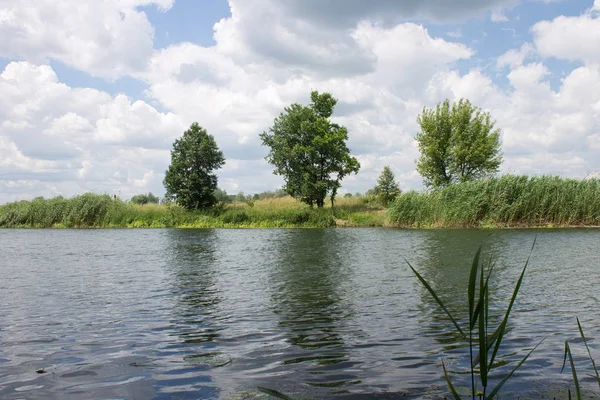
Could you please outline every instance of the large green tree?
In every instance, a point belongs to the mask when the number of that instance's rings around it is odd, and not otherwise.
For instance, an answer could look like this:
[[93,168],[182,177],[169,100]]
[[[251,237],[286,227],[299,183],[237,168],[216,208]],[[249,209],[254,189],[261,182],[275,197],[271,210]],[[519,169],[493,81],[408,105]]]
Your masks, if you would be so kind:
[[217,187],[217,177],[213,171],[222,167],[226,161],[223,154],[219,149],[213,136],[208,134],[206,130],[195,122],[184,132],[183,136],[175,141],[171,153],[171,163],[167,171],[163,182],[167,192],[166,198],[174,201],[178,204],[188,209],[204,209],[213,206],[217,201],[215,194]]
[[260,135],[263,144],[271,148],[266,160],[275,166],[274,174],[283,176],[285,182],[284,189],[292,196],[312,206],[323,207],[326,195],[331,194],[332,206],[343,177],[359,171],[360,165],[356,158],[350,156],[350,152],[346,144],[348,133],[346,128],[330,121],[337,101],[331,94],[314,91],[311,94],[311,103],[307,106],[293,104],[288,107],[275,119],[272,128]]
[[435,109],[424,108],[417,120],[421,130],[416,136],[421,155],[417,163],[417,170],[422,176],[426,185],[433,188],[442,187],[454,183],[478,179],[495,174],[498,170],[502,162],[502,155],[500,143],[500,130],[495,128],[495,122],[488,112],[483,112],[480,108],[473,106],[468,100],[462,99],[451,105],[449,100],[438,103]]
[[383,205],[383,206],[387,207],[401,192],[399,185],[396,181],[393,172],[389,166],[385,166],[382,171],[377,181],[377,184],[374,188],[374,192],[375,194]]

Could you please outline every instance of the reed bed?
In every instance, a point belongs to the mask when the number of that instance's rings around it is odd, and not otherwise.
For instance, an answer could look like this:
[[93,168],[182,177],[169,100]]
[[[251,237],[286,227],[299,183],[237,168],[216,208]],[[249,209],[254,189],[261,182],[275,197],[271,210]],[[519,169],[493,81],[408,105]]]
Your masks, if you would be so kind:
[[358,198],[349,198],[339,199],[333,211],[329,205],[323,209],[312,209],[290,197],[276,198],[226,204],[207,211],[189,211],[172,204],[152,204],[140,205],[113,199],[107,195],[87,193],[70,199],[59,197],[48,199],[38,198],[31,201],[20,201],[0,206],[0,227],[7,228],[169,228],[177,227],[194,228],[297,227],[312,227],[321,228],[339,225],[346,226],[382,226],[385,214],[383,209]]
[[506,175],[501,177],[452,185],[439,190],[426,193],[420,193],[412,191],[400,195],[390,207],[389,214],[391,224],[395,226],[408,227],[509,227],[532,226],[600,226],[600,179],[580,180],[548,176],[530,177],[524,176]]

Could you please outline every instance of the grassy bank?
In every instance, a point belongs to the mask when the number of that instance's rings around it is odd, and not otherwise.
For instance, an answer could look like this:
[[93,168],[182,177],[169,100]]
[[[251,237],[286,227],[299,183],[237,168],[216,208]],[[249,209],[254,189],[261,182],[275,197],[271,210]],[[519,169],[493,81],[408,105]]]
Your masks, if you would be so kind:
[[381,207],[364,197],[340,198],[335,208],[313,209],[289,197],[268,199],[228,204],[209,211],[188,211],[174,205],[137,205],[113,199],[109,196],[89,193],[68,199],[60,197],[49,199],[40,198],[30,201],[21,201],[0,206],[0,227],[7,228],[114,228],[145,227],[158,228],[171,227],[204,228],[287,227],[379,226],[384,224],[385,212]]
[[546,176],[534,177],[506,175],[498,178],[453,185],[437,191],[428,193],[408,192],[398,197],[388,211],[391,224],[401,227],[485,227],[529,227],[596,226],[600,225],[600,180],[577,180]]

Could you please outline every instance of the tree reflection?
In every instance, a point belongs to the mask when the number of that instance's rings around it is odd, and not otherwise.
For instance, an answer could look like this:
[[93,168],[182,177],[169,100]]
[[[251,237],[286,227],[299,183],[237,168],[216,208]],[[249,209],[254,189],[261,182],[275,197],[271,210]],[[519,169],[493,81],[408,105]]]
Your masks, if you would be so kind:
[[272,289],[272,299],[275,311],[279,316],[279,325],[288,331],[288,342],[293,345],[283,361],[284,365],[294,365],[295,377],[306,367],[311,375],[306,377],[305,381],[314,386],[342,386],[355,379],[355,375],[346,373],[342,370],[350,365],[347,348],[341,333],[348,329],[344,322],[351,314],[353,310],[343,300],[343,286],[349,277],[350,271],[347,267],[349,263],[343,251],[345,239],[334,230],[292,230],[283,232],[279,240],[279,258],[274,264],[270,277],[270,285]]
[[168,252],[171,260],[169,268],[173,276],[173,291],[177,298],[175,309],[176,317],[176,334],[187,344],[211,342],[219,337],[219,331],[223,329],[217,323],[217,306],[223,299],[222,294],[216,285],[217,273],[215,266],[215,247],[216,238],[213,230],[170,230],[168,232],[170,243]]

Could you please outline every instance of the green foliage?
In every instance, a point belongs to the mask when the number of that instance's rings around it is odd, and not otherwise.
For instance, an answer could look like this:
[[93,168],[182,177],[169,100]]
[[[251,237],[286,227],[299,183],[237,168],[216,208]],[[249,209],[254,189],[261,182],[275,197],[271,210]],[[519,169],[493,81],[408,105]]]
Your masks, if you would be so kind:
[[173,200],[179,205],[187,209],[206,209],[218,203],[214,193],[217,189],[217,178],[213,171],[222,167],[225,162],[223,154],[218,148],[213,136],[208,134],[206,130],[194,122],[181,138],[175,141],[171,153],[171,163],[167,171],[163,182],[167,192],[166,197]]
[[385,166],[382,171],[382,172],[377,181],[377,184],[374,189],[374,193],[378,198],[381,203],[386,208],[401,192],[399,185],[395,180],[395,177],[390,167],[389,166]]
[[422,176],[426,185],[434,188],[443,187],[456,182],[464,182],[491,176],[497,172],[502,162],[502,157],[499,138],[501,130],[495,129],[495,123],[489,114],[472,105],[468,100],[461,99],[458,103],[450,104],[449,100],[438,103],[435,110],[424,108],[422,112],[417,119],[421,130],[416,136],[421,155],[417,163],[417,170]]
[[275,205],[266,207],[263,205],[251,207],[245,203],[242,207],[230,205],[203,210],[189,210],[172,203],[161,205],[152,204],[140,205],[114,200],[109,196],[88,193],[69,199],[58,197],[51,199],[38,198],[34,200],[10,203],[0,206],[0,228],[114,228],[119,227],[142,228],[163,228],[184,227],[207,228],[256,227],[308,227],[323,228],[335,226],[334,213],[329,209],[311,209],[292,200],[292,205],[284,199],[274,201],[283,203],[283,207]]
[[501,177],[452,185],[430,193],[419,193],[412,191],[399,195],[389,209],[390,222],[399,226],[412,227],[475,227],[498,226],[579,226],[600,225],[600,179],[579,180],[548,176],[529,177],[523,176],[506,175]]
[[[456,329],[457,333],[468,343],[469,349],[471,384],[471,396],[473,400],[477,396],[484,399],[494,399],[502,387],[507,381],[522,365],[539,345],[543,339],[521,359],[507,375],[497,383],[495,387],[487,394],[489,374],[496,365],[495,362],[503,340],[511,311],[519,291],[535,244],[535,239],[528,257],[517,281],[508,305],[501,322],[494,330],[490,330],[491,324],[489,297],[489,281],[493,268],[491,260],[486,269],[481,259],[482,246],[480,246],[472,262],[467,287],[468,323],[466,327],[461,328],[459,321],[451,312],[429,284],[407,260],[408,266],[446,314]],[[449,389],[456,400],[461,399],[453,385],[445,365],[442,359],[442,366]],[[481,390],[474,379],[477,374]],[[478,352],[475,356],[474,349]]]
[[156,195],[155,197],[151,192],[147,194],[141,194],[133,196],[130,201],[135,204],[143,205],[146,204],[157,204],[159,203],[159,199]]
[[70,199],[65,199],[61,196],[51,199],[36,198],[32,201],[22,201],[3,205],[0,209],[0,226],[9,228],[26,226],[39,228],[50,227],[58,225],[68,227],[102,227],[108,224],[111,215],[119,214],[117,213],[128,206],[119,200],[114,200],[108,195],[100,195],[87,193]]
[[324,206],[326,195],[331,192],[332,203],[344,177],[359,170],[360,166],[356,158],[349,156],[350,152],[346,144],[348,133],[346,128],[330,122],[329,118],[333,113],[337,100],[328,93],[320,94],[314,90],[311,94],[311,104],[307,106],[295,104],[285,108],[268,132],[263,132],[260,136],[263,144],[271,148],[266,160],[275,166],[274,174],[283,176],[285,181],[285,189],[287,193],[312,207],[315,203],[320,208]]

